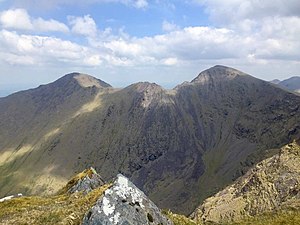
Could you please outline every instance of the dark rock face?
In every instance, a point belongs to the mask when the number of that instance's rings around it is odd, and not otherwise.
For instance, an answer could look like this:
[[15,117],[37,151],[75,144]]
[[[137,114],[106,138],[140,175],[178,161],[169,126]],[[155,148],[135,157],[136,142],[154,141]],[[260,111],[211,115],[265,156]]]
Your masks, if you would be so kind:
[[159,225],[172,225],[173,223],[165,217],[152,201],[148,199],[146,195],[141,191],[125,177],[119,174],[117,178],[112,187],[105,191],[104,195],[97,201],[96,205],[91,208],[86,214],[83,220],[83,225],[111,225],[115,224],[132,225],[161,224]]

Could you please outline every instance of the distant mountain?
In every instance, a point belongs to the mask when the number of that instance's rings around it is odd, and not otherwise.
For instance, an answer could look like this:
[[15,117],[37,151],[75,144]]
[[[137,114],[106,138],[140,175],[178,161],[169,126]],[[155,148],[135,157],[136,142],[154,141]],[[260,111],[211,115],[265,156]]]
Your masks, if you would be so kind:
[[[300,145],[296,141],[281,148],[278,153],[270,158],[264,160],[253,167],[253,168],[231,185],[227,187],[213,196],[205,200],[203,204],[195,211],[195,217],[198,222],[211,222],[221,224],[232,222],[238,222],[246,219],[246,217],[252,217],[268,213],[272,213],[289,209],[300,210],[300,191],[299,187],[300,179]],[[288,224],[287,221],[283,224]]]
[[300,78],[299,76],[295,76],[293,77],[292,77],[288,79],[281,81],[277,79],[275,80],[270,81],[270,82],[278,85],[278,86],[283,88],[287,90],[293,91],[299,93],[300,93]]
[[47,194],[53,193],[61,188],[72,174],[80,171],[92,165],[107,180],[121,172],[128,177],[141,189],[161,208],[168,208],[188,215],[207,197],[213,195],[243,174],[254,164],[279,152],[264,150],[281,146],[300,136],[300,97],[237,70],[222,66],[215,66],[201,73],[191,82],[184,83],[171,90],[166,90],[156,84],[144,82],[134,84],[122,89],[116,89],[104,82],[87,75],[77,73],[69,74],[50,84],[26,91],[19,92],[4,98],[0,98],[0,197],[11,193],[36,194],[40,193]]
[[279,84],[281,81],[279,79],[276,79],[269,81],[274,84]]

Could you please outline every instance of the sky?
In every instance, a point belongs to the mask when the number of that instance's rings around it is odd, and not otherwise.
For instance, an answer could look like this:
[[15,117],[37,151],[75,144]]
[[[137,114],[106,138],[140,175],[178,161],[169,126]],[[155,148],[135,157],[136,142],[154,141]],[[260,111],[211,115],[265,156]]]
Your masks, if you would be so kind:
[[218,64],[236,68],[263,80],[283,79],[300,74],[300,4],[298,0],[154,0],[0,0],[0,97],[12,92],[33,87],[54,81],[65,74],[75,71],[90,74],[107,82],[116,87],[123,87],[135,82],[144,81],[154,82],[167,88],[171,88],[185,81],[190,81],[205,69]]

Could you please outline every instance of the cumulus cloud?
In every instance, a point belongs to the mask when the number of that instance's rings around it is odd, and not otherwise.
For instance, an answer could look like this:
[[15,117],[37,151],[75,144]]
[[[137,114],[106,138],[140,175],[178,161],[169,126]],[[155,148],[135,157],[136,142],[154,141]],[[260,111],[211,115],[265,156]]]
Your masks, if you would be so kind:
[[29,16],[26,10],[22,9],[16,9],[14,10],[10,10],[4,11],[0,13],[0,19],[1,25],[5,28],[22,29],[27,30],[31,30],[33,29],[33,25]]
[[166,21],[165,19],[162,24],[162,30],[166,32],[175,31],[173,30],[177,30],[179,29],[179,25],[178,27],[175,23]]
[[31,65],[42,65],[62,63],[68,63],[72,65],[92,66],[99,65],[101,62],[97,53],[86,47],[73,43],[69,41],[62,40],[58,38],[41,36],[25,35],[20,35],[15,32],[4,30],[0,30],[0,57],[2,61],[12,64]]
[[298,0],[288,0],[290,1],[282,0],[266,0],[262,1],[252,0],[229,0],[225,1],[221,0],[194,0],[194,1],[206,7],[206,12],[210,15],[212,19],[222,24],[229,23],[234,23],[237,21],[247,19],[256,20],[267,17],[280,16],[286,17],[287,16],[299,16],[300,9],[300,5]]
[[52,20],[45,20],[41,18],[36,18],[38,19],[31,18],[25,9],[10,9],[12,10],[8,10],[0,12],[0,23],[2,27],[7,29],[26,30],[45,31],[49,31],[68,32],[68,27],[64,24],[55,20],[51,19]]
[[86,15],[83,17],[77,17],[69,16],[68,19],[69,23],[72,27],[71,29],[74,33],[86,36],[88,36],[92,37],[96,35],[97,31],[97,27],[95,22],[91,17],[90,15]]
[[66,25],[62,23],[52,19],[48,20],[45,20],[41,18],[37,18],[39,19],[34,19],[32,22],[34,29],[39,30],[37,31],[53,32],[57,32],[55,31],[62,32],[68,32],[69,30],[69,29]]
[[[165,67],[183,65],[194,66],[204,61],[214,64],[231,60],[231,62],[255,65],[262,65],[271,62],[288,60],[299,64],[300,52],[300,18],[291,12],[287,16],[289,7],[275,14],[270,12],[270,16],[261,17],[259,20],[252,16],[251,7],[241,6],[230,10],[236,10],[238,20],[223,26],[198,26],[181,28],[172,22],[162,21],[162,27],[164,34],[139,38],[133,37],[121,30],[118,34],[112,35],[112,29],[99,30],[95,21],[89,14],[82,17],[68,17],[71,32],[84,36],[88,41],[86,45],[79,44],[54,37],[31,35],[22,35],[11,30],[31,30],[35,29],[42,31],[46,26],[48,31],[67,31],[68,27],[64,24],[54,20],[32,19],[25,10],[19,9],[5,11],[0,14],[0,21],[3,28],[0,34],[0,59],[5,62],[23,65],[45,65],[51,63],[56,64],[86,66],[120,66],[124,67],[147,66],[153,67],[160,66]],[[204,4],[211,15],[223,8],[237,5],[237,3],[255,5],[255,1],[250,0],[245,3],[239,0],[225,1],[229,4],[225,7],[223,2],[218,0],[198,1],[198,3]],[[132,4],[137,1],[122,0],[122,4]],[[144,3],[138,3],[145,7]]]

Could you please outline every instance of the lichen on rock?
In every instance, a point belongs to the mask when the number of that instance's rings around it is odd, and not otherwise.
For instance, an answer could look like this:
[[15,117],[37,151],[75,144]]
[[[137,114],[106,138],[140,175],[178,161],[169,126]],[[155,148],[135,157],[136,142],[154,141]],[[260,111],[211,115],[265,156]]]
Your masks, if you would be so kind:
[[122,224],[135,225],[148,224],[152,224],[171,225],[173,224],[170,220],[166,218],[152,201],[148,199],[146,195],[125,177],[123,175],[119,174],[116,179],[111,188],[107,189],[104,194],[97,202],[85,215],[83,221],[83,225],[97,225],[101,224],[105,225]]

